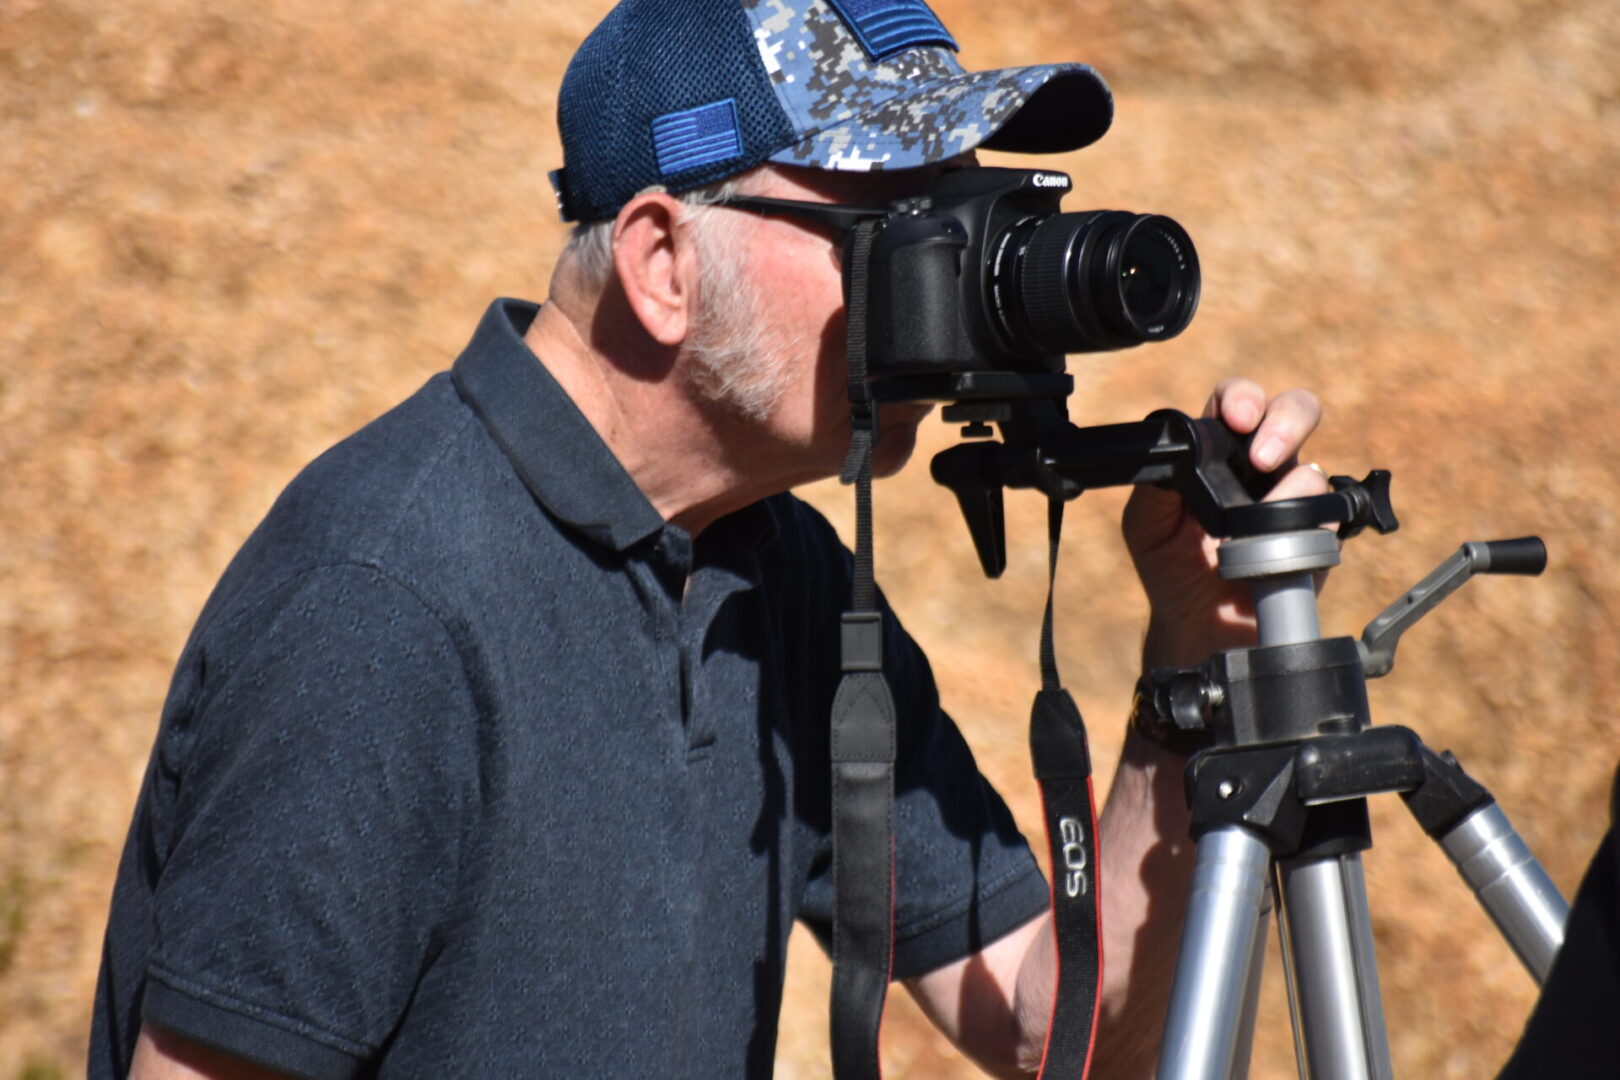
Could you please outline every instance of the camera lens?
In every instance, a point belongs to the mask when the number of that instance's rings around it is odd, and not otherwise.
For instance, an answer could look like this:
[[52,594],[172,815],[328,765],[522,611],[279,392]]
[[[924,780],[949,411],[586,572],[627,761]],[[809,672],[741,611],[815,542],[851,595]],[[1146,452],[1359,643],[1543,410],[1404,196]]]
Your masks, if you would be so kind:
[[1176,310],[1184,292],[1183,259],[1172,237],[1157,228],[1141,228],[1142,222],[1134,223],[1122,247],[1119,272],[1120,289],[1124,310],[1130,322],[1143,328],[1147,334],[1162,333],[1163,327]]
[[1161,215],[1138,215],[1121,211],[1092,211],[1026,219],[1011,228],[994,247],[989,295],[1003,330],[1021,349],[1047,355],[1116,349],[1175,336],[1189,324],[1198,304],[1200,277],[1196,253],[1188,234],[1174,221]]

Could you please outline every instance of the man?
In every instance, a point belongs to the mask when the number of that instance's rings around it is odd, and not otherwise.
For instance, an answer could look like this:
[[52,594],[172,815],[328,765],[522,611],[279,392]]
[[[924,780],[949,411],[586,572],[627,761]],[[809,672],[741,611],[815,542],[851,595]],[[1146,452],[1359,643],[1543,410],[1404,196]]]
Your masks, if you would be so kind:
[[[452,371],[321,458],[291,485],[227,571],[188,642],[173,683],[114,896],[92,1040],[90,1074],[139,1076],[767,1076],[771,1068],[786,935],[797,918],[825,937],[831,919],[827,728],[849,554],[788,488],[836,472],[848,446],[839,237],[820,227],[720,205],[729,192],[870,206],[923,190],[939,167],[970,166],[973,147],[1064,150],[1100,137],[1111,116],[1106,87],[1078,65],[964,76],[944,30],[921,3],[624,0],[577,53],[560,96],[563,207],[586,223],[556,269],[544,307],[497,301]],[[890,616],[884,661],[899,704],[895,973],[962,1049],[999,1075],[1020,1075],[1037,1061],[1050,1010],[1052,962],[1044,883],[1007,813],[938,704],[925,660]],[[1188,861],[1179,761],[1130,736],[1102,823],[1107,971],[1098,1075],[1138,1074],[1155,1056]],[[1208,542],[1171,495],[1140,492],[1124,528],[1153,605],[1146,659],[1182,663],[1246,640],[1245,619],[1210,569]],[[1314,398],[1233,381],[1216,388],[1209,409],[1253,440],[1262,469],[1290,462],[1320,416]],[[924,409],[884,408],[875,471],[903,465]],[[1278,485],[1279,498],[1321,490],[1316,473],[1294,469]]]

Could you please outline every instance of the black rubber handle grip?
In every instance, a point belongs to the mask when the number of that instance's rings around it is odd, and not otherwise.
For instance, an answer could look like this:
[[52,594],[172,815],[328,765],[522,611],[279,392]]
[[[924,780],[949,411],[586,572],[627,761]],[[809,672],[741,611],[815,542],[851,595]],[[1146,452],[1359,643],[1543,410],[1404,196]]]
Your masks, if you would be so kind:
[[1517,574],[1533,576],[1541,574],[1546,567],[1548,558],[1546,546],[1539,537],[1530,537],[1488,542],[1484,545],[1490,560],[1485,572],[1495,574]]

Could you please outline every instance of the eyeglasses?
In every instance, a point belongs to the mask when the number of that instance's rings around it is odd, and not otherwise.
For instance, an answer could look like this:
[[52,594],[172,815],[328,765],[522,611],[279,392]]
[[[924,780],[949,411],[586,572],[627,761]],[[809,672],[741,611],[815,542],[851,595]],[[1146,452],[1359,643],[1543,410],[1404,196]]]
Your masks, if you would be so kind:
[[844,232],[849,231],[865,220],[888,216],[889,210],[824,203],[753,196],[731,196],[714,202],[708,205],[731,207],[755,212],[767,216],[780,216],[796,218]]

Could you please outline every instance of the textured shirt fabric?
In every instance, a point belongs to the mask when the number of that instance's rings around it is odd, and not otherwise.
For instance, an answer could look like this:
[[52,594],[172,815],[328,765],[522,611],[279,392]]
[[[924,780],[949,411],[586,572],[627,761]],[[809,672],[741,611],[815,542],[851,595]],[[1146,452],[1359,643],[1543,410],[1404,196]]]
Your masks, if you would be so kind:
[[[765,1077],[771,1073],[787,933],[796,918],[827,940],[831,916],[827,719],[838,676],[838,617],[848,595],[850,557],[822,518],[791,495],[773,497],[717,522],[695,540],[663,520],[521,339],[536,308],[499,300],[451,371],[314,462],[290,485],[226,571],[192,632],[173,679],[116,884],[95,1008],[89,1075],[123,1075],[142,1021],[304,1077]],[[895,977],[915,975],[970,954],[1044,908],[1047,890],[1019,833],[943,712],[924,656],[889,616],[885,659],[900,711]]]

